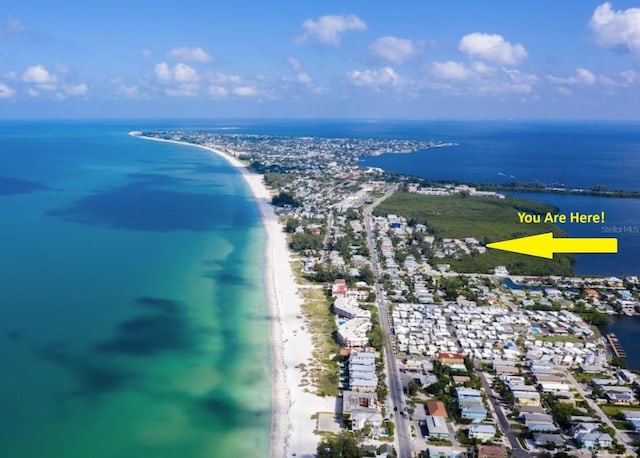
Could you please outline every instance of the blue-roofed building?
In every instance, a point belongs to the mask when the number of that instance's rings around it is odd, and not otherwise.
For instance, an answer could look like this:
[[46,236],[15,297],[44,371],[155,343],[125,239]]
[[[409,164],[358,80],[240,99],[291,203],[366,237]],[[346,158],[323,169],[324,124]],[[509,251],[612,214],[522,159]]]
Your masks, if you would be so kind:
[[591,450],[604,448],[608,448],[612,445],[613,441],[612,437],[608,433],[595,432],[593,433],[579,433],[574,437],[579,446],[584,449]]
[[487,411],[484,405],[464,405],[460,407],[461,413],[461,417],[467,419],[473,420],[474,422],[478,422],[486,420],[487,415]]

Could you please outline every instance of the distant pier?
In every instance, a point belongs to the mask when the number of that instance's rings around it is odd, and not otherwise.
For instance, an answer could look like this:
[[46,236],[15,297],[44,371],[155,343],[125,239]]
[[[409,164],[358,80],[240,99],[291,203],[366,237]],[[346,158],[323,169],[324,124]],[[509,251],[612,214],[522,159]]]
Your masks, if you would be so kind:
[[617,337],[614,333],[610,333],[605,336],[615,356],[621,358],[626,358],[627,355],[619,341]]

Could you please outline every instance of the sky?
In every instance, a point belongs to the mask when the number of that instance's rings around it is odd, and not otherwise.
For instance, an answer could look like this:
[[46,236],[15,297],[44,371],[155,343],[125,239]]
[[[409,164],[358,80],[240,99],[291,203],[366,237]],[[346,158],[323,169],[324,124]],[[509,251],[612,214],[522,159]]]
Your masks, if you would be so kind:
[[533,0],[509,1],[339,0],[310,1],[256,0],[215,1],[175,0],[0,0],[0,118],[342,118],[365,119],[569,119],[640,120],[640,1],[581,1]]

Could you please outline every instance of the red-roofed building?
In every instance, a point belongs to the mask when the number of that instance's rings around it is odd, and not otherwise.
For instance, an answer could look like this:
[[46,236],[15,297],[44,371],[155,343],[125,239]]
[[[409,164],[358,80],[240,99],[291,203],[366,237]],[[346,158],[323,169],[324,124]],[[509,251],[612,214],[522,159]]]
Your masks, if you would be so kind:
[[441,352],[438,356],[439,361],[443,364],[451,366],[452,365],[464,365],[464,356],[460,353]]
[[444,403],[440,401],[427,401],[425,405],[430,416],[435,416],[447,418],[448,414]]
[[333,298],[338,297],[344,297],[348,290],[348,287],[345,280],[343,279],[336,279],[333,284],[331,288],[332,292],[332,296]]

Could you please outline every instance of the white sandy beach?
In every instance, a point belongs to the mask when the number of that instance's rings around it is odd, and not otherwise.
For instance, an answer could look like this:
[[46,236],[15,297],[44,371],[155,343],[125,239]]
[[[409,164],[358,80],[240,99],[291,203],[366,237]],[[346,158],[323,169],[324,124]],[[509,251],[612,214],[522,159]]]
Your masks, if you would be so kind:
[[270,334],[272,357],[272,416],[270,458],[278,458],[290,456],[303,457],[314,457],[319,438],[313,432],[316,427],[316,421],[310,417],[318,412],[333,412],[335,408],[335,398],[324,398],[305,392],[301,385],[302,373],[297,367],[302,363],[308,365],[312,358],[312,344],[311,335],[307,332],[301,308],[302,300],[297,291],[297,287],[291,266],[291,255],[282,226],[270,205],[271,195],[264,184],[262,175],[252,173],[234,156],[204,146],[183,142],[144,137],[137,132],[131,132],[132,135],[147,139],[201,147],[224,158],[241,172],[251,191],[258,205],[267,236],[265,276],[267,298],[271,323]]

